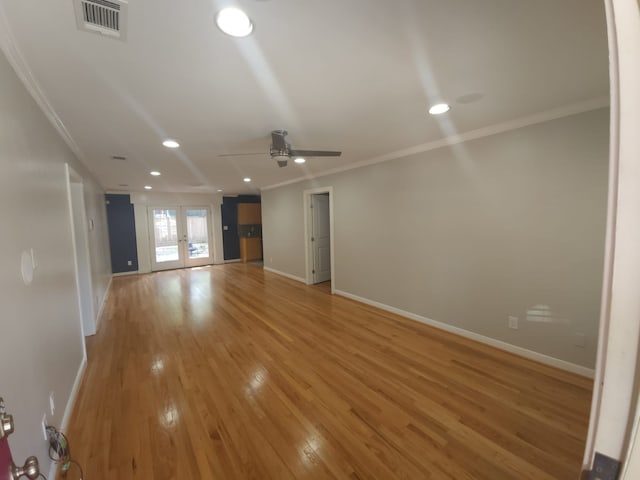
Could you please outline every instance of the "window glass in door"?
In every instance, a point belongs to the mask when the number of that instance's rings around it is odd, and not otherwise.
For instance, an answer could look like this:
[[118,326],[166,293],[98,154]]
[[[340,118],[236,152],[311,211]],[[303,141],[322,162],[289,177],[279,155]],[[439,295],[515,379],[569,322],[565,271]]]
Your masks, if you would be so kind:
[[208,209],[200,208],[189,208],[185,208],[186,222],[186,231],[188,246],[188,258],[193,259],[210,258],[209,247],[209,232],[207,219],[208,217]]
[[159,264],[167,262],[175,262],[180,260],[177,217],[177,209],[158,209],[154,208],[152,211],[154,247],[155,263]]

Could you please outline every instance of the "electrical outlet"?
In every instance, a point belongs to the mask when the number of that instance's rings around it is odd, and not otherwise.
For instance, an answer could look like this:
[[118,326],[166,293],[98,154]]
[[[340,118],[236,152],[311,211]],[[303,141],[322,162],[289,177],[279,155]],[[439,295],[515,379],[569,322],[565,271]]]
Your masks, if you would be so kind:
[[508,319],[508,328],[517,330],[519,328],[518,323],[518,317],[514,316],[509,316]]
[[583,333],[576,333],[575,335],[574,344],[575,346],[583,348],[585,347],[586,339],[585,334]]
[[47,421],[47,417],[45,413],[42,418],[42,431],[44,440],[46,440],[48,439],[47,430],[46,430],[48,425]]
[[51,391],[49,396],[49,400],[50,410],[52,416],[55,416],[55,395],[53,391]]
[[132,261],[130,260],[128,260],[127,263],[128,266],[132,266]]

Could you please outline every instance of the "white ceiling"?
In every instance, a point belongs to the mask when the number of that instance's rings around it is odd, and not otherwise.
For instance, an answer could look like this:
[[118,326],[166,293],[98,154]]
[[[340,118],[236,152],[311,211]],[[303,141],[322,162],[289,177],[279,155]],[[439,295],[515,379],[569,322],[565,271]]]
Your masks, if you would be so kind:
[[[147,183],[159,191],[253,193],[264,187],[332,169],[471,130],[608,95],[606,27],[602,0],[241,0],[170,0],[130,0],[127,38],[124,42],[77,30],[72,0],[0,0],[16,45],[49,103],[79,148],[80,154],[105,189],[139,191]],[[286,128],[293,148],[343,150],[342,158],[311,158],[306,165],[280,168],[267,156],[270,130]],[[242,39],[225,36],[214,24],[215,12],[231,3],[244,9],[254,22],[254,34]],[[428,105],[438,101],[452,103],[452,112],[438,118],[427,115]],[[177,151],[164,148],[160,142],[167,137],[178,139],[182,146]],[[219,153],[263,152],[264,156],[220,158]],[[483,97],[472,103],[457,103],[456,99],[477,92]],[[150,178],[149,170],[161,170],[162,177]],[[110,160],[112,155],[126,155],[127,161]],[[244,175],[254,178],[250,186],[241,182]]]

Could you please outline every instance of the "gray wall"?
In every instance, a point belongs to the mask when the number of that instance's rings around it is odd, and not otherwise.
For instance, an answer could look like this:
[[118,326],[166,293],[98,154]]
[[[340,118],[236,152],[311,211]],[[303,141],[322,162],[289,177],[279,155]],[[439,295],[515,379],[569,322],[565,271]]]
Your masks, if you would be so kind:
[[[0,318],[0,395],[5,398],[9,412],[15,415],[16,431],[9,439],[17,462],[21,462],[30,454],[37,454],[47,475],[49,460],[40,425],[45,411],[50,423],[59,427],[83,356],[83,343],[76,291],[71,225],[66,186],[65,162],[69,164],[83,179],[87,216],[93,220],[95,228],[88,233],[96,313],[100,309],[111,276],[106,229],[106,217],[103,192],[77,160],[18,79],[4,55],[0,53],[0,208],[2,214],[2,234],[0,238],[0,301],[3,310]],[[26,287],[21,278],[21,253],[33,247],[38,264],[32,284]],[[55,392],[56,412],[53,417],[49,411],[48,398],[51,391]]]
[[[335,289],[592,369],[595,361],[603,262],[608,158],[608,109],[601,109],[511,131],[399,159],[262,192],[265,266],[302,278],[305,274],[303,208],[303,191],[310,188],[332,186],[334,190],[335,228]],[[506,328],[509,314],[520,318],[520,330]],[[583,349],[574,345],[576,332],[586,335],[586,345]],[[543,313],[545,305],[552,313]]]

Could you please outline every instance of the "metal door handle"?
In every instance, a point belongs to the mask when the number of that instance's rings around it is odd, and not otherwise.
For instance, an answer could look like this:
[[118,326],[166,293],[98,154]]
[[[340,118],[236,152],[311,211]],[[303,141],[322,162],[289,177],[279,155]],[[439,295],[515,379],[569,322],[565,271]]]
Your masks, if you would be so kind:
[[31,480],[36,480],[40,477],[40,473],[38,460],[35,456],[31,456],[26,459],[24,466],[20,467],[13,465],[11,471],[13,479],[16,480],[25,476]]

